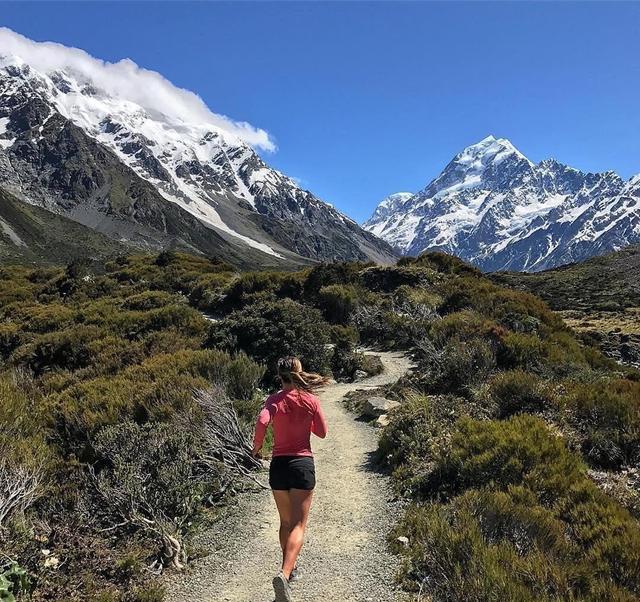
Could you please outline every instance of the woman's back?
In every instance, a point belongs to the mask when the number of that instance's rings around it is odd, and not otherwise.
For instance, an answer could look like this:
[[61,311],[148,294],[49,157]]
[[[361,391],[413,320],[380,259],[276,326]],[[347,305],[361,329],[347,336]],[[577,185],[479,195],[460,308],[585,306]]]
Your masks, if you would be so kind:
[[[273,424],[274,439],[273,456],[313,456],[309,437],[312,432],[320,437],[325,437],[327,428],[318,398],[310,392],[297,389],[284,389],[268,397],[263,409],[259,416],[257,430],[265,430],[269,423]],[[259,437],[264,434],[256,432]]]

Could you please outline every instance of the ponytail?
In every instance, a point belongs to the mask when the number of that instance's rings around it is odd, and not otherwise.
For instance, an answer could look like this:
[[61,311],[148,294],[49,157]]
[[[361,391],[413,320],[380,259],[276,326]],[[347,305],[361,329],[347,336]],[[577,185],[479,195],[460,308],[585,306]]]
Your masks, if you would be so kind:
[[277,367],[279,376],[283,383],[291,384],[297,389],[307,391],[312,391],[326,385],[330,382],[329,378],[316,373],[308,372],[303,371],[301,361],[295,357],[291,356],[282,358],[278,362]]

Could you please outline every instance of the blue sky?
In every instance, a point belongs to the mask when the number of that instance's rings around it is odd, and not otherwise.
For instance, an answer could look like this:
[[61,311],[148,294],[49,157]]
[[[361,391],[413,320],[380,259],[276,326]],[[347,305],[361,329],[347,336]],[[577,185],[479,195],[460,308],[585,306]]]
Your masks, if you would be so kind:
[[278,152],[265,155],[268,162],[361,222],[382,197],[397,190],[420,190],[458,151],[490,134],[508,138],[534,162],[550,156],[587,171],[613,169],[625,177],[640,172],[640,3],[446,3],[360,2],[344,3],[70,2],[0,2],[0,24],[38,41],[49,40],[84,49],[92,55],[112,62],[127,57],[146,68],[158,71],[177,85],[197,92],[214,111],[265,129],[277,140]]

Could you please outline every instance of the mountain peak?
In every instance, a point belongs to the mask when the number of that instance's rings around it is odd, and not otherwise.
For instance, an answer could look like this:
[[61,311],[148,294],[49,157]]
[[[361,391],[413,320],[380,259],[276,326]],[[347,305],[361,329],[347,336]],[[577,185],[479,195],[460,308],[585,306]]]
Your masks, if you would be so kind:
[[453,159],[456,163],[472,167],[479,168],[478,161],[481,165],[494,164],[500,162],[510,156],[515,156],[520,159],[522,159],[533,165],[507,138],[497,138],[493,135],[489,135],[480,141],[467,147]]
[[539,270],[584,258],[597,253],[640,241],[640,229],[637,225],[640,214],[640,176],[626,183],[614,173],[585,173],[550,158],[534,165],[508,140],[490,135],[459,152],[437,177],[418,193],[400,203],[394,203],[386,199],[363,226],[387,241],[402,253],[417,254],[428,249],[439,249],[459,256],[484,269]]
[[399,211],[402,205],[415,195],[414,193],[408,192],[398,192],[387,196],[379,203],[371,217],[365,222],[363,226],[370,231],[376,234],[376,225],[382,229],[381,225],[385,219]]

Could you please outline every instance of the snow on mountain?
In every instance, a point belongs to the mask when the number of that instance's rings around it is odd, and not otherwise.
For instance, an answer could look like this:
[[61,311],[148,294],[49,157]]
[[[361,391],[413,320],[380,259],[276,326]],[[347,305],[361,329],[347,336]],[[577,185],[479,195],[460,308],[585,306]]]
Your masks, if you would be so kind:
[[[156,188],[165,199],[177,205],[223,235],[273,256],[280,257],[282,247],[311,258],[389,259],[393,254],[386,244],[364,231],[354,222],[295,183],[292,179],[269,167],[253,148],[272,150],[276,147],[267,133],[246,123],[236,122],[214,113],[193,93],[179,89],[156,73],[144,70],[127,60],[114,64],[104,63],[79,50],[49,43],[37,43],[0,27],[0,150],[10,149],[19,128],[8,109],[25,103],[44,102],[48,112],[30,135],[30,144],[37,145],[50,117],[57,114],[70,121],[99,143],[114,152],[120,161]],[[286,231],[286,223],[312,230],[307,239]]]
[[421,191],[390,208],[386,198],[363,226],[386,240],[402,253],[414,255],[428,249],[438,249],[457,255],[487,270],[520,270],[535,271],[582,259],[640,241],[640,177],[635,177],[626,183],[612,171],[599,174],[581,172],[551,159],[534,164],[505,139],[489,136],[455,156],[440,174]]
[[378,205],[368,223],[371,222],[372,226],[369,230],[376,235],[380,234],[377,231],[378,224],[383,224],[385,219],[399,211],[403,203],[412,197],[413,197],[413,193],[407,192],[398,192],[385,197]]

